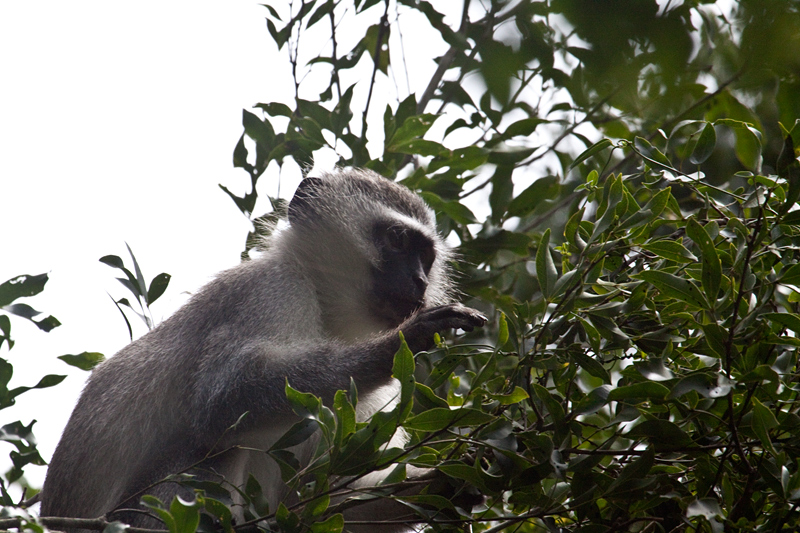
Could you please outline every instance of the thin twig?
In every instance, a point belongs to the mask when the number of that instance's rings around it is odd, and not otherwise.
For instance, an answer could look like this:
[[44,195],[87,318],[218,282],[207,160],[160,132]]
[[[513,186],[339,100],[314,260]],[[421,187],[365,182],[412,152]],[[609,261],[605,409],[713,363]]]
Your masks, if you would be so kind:
[[336,88],[339,101],[341,101],[342,96],[339,75],[339,71],[336,65],[337,61],[337,51],[336,28],[334,10],[335,12],[335,5],[334,0],[328,0],[332,6],[329,12],[329,18],[331,30],[332,52],[332,61],[334,68],[332,74],[332,81]]
[[367,120],[368,113],[375,84],[376,75],[380,64],[380,56],[386,31],[388,27],[388,13],[390,4],[389,0],[385,0],[385,11],[380,20],[376,46],[373,57],[374,64],[365,109],[362,116],[362,123],[361,134],[362,138],[366,138]]

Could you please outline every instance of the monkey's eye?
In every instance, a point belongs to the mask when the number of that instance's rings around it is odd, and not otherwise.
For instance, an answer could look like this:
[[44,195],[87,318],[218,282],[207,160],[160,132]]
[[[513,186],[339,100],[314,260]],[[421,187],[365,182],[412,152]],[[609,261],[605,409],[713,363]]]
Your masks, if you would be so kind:
[[430,271],[434,263],[436,254],[434,249],[432,245],[428,244],[420,249],[419,255],[426,274]]
[[408,233],[406,231],[397,229],[388,229],[384,235],[384,239],[388,249],[395,252],[404,252],[409,250],[410,240]]

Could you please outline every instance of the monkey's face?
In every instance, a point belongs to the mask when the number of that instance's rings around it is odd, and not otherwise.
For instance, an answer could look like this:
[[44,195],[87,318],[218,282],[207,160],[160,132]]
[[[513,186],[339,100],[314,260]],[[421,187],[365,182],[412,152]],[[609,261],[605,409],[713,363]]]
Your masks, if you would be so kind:
[[370,310],[391,327],[396,327],[417,310],[424,306],[429,274],[436,258],[434,244],[429,237],[415,229],[395,222],[376,224],[373,233],[373,240],[379,255],[378,265],[372,267],[372,278]]

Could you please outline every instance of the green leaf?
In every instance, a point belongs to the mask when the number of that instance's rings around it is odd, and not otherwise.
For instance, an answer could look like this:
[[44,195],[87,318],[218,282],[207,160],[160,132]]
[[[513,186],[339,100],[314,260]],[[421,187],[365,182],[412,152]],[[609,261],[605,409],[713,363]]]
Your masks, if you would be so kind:
[[564,236],[567,242],[574,245],[580,249],[582,249],[583,242],[579,244],[578,230],[585,211],[585,207],[583,207],[571,215],[565,226],[564,232]]
[[306,505],[303,511],[303,515],[307,517],[319,517],[330,507],[330,494],[323,494],[323,495],[313,500]]
[[403,426],[409,429],[424,431],[436,431],[450,427],[462,427],[479,425],[488,423],[494,420],[494,416],[476,409],[468,408],[450,409],[438,408],[428,410],[408,419],[404,422]]
[[173,519],[173,526],[170,530],[170,533],[195,533],[199,524],[200,518],[200,513],[201,503],[196,499],[191,502],[186,502],[177,496],[175,496],[170,506],[170,513]]
[[242,213],[249,218],[255,208],[255,204],[257,197],[253,192],[249,193],[242,197],[237,196],[224,186],[220,184],[219,187],[231,198]]
[[393,363],[392,374],[401,384],[401,388],[400,401],[398,405],[398,411],[404,417],[411,408],[415,389],[415,383],[414,372],[415,368],[414,357],[405,340],[402,332],[399,332],[401,341],[401,345],[394,357]]
[[[45,376],[35,385],[31,387],[25,386],[17,387],[8,391],[4,396],[0,390],[0,402],[2,402],[2,407],[7,407],[14,404],[16,397],[28,391],[35,389],[42,389],[52,387],[62,382],[67,377],[64,375],[54,375],[50,374]],[[11,376],[12,369],[10,364],[1,359],[2,363],[0,366],[0,383],[2,383],[4,388]]]
[[7,386],[10,380],[13,375],[13,365],[4,359],[0,357],[0,398],[4,395],[1,393],[7,391]]
[[623,436],[630,438],[645,438],[655,446],[657,450],[664,449],[674,449],[692,445],[692,439],[682,429],[672,422],[660,419],[650,419],[638,424]]
[[757,173],[761,171],[762,155],[761,133],[751,125],[747,125],[743,128],[734,130],[736,135],[736,154],[740,162],[747,168]]
[[37,294],[43,291],[45,285],[48,280],[48,274],[41,274],[39,275],[22,275],[14,277],[0,285],[0,307],[4,307],[10,304],[19,297],[29,297]]
[[600,345],[602,338],[597,329],[591,322],[580,316],[576,315],[582,328],[583,328],[590,346],[596,353],[600,353]]
[[417,401],[416,403],[425,409],[437,408],[444,408],[449,409],[449,405],[446,400],[436,395],[432,389],[426,385],[420,383],[416,383],[416,397]]
[[621,203],[625,197],[623,193],[623,185],[621,176],[610,176],[607,180],[604,189],[604,199],[600,207],[604,209],[600,217],[595,224],[594,228],[590,237],[589,242],[595,242],[602,233],[608,229],[617,217],[617,208]]
[[712,323],[708,324],[704,324],[702,328],[709,346],[717,356],[722,358],[727,357],[727,349],[726,345],[729,334],[729,331],[716,323]]
[[676,169],[672,165],[668,158],[657,148],[651,145],[651,143],[646,139],[637,136],[634,140],[634,145],[638,154],[646,160],[652,168],[666,170],[677,173]]
[[538,125],[549,122],[540,118],[527,118],[515,122],[509,125],[506,129],[504,133],[506,137],[523,136],[528,136],[533,133]]
[[645,271],[630,277],[644,280],[651,284],[665,296],[680,300],[698,308],[707,309],[710,307],[700,289],[690,281],[662,271]]
[[423,114],[406,118],[400,128],[395,131],[391,138],[386,144],[389,151],[396,151],[392,147],[399,145],[404,145],[416,139],[421,139],[437,119],[439,115],[431,114]]
[[611,384],[611,378],[608,372],[603,365],[593,358],[581,352],[576,352],[571,354],[571,357],[574,358],[578,365],[593,376],[603,380],[606,383]]
[[573,407],[576,414],[591,414],[598,411],[609,402],[609,394],[612,389],[610,385],[602,385],[594,389],[582,399]]
[[457,201],[446,201],[437,195],[428,191],[424,191],[419,194],[428,205],[438,213],[444,213],[455,221],[460,224],[469,224],[477,222],[477,218],[468,207]]
[[353,116],[353,112],[351,107],[351,103],[354,89],[356,84],[355,83],[348,87],[345,91],[331,114],[331,125],[332,131],[337,137],[342,135],[343,131],[348,125]]
[[297,422],[270,447],[270,451],[286,449],[306,441],[309,438],[316,432],[319,426],[318,422],[312,418],[304,418]]
[[176,533],[177,528],[174,519],[169,511],[164,508],[164,504],[157,498],[151,495],[145,495],[141,497],[141,502],[153,512],[163,521],[167,529],[171,533]]
[[285,104],[277,102],[273,102],[269,103],[260,103],[253,107],[259,108],[266,112],[269,115],[274,117],[281,116],[291,118],[294,114],[292,110]]
[[270,509],[268,500],[260,484],[252,474],[248,474],[248,478],[244,488],[245,493],[252,504],[256,512],[262,516],[270,515]]
[[765,406],[754,396],[752,400],[753,407],[752,428],[754,432],[765,448],[770,451],[773,455],[777,455],[769,436],[769,431],[775,428],[779,425],[777,420],[772,411]]
[[373,63],[382,73],[387,74],[387,70],[390,62],[389,37],[389,30],[391,26],[387,25],[382,27],[382,24],[374,24],[368,28],[364,37],[361,42],[365,50]]
[[493,353],[489,358],[485,365],[481,368],[475,377],[471,381],[471,387],[474,391],[475,388],[480,386],[490,379],[495,378],[497,367],[495,354]]
[[499,401],[501,405],[510,405],[518,403],[529,398],[528,394],[525,390],[518,386],[509,394],[495,394],[487,393],[487,395],[494,400]]
[[550,228],[547,228],[543,234],[538,246],[536,256],[536,265],[537,277],[542,293],[545,298],[549,297],[554,287],[558,277],[558,274],[549,248]]
[[[337,422],[334,437],[334,445],[341,446],[347,436],[353,434],[356,430],[356,414],[354,406],[347,392],[340,390],[334,394],[333,409],[336,415]],[[351,390],[355,390],[355,384],[351,377]]]
[[146,291],[143,280],[140,287],[137,277],[128,269],[124,265],[123,261],[117,255],[107,255],[99,259],[100,262],[117,269],[121,270],[125,275],[127,279],[123,279],[117,278],[134,296],[138,298],[145,295]]
[[538,206],[541,201],[551,198],[558,192],[558,178],[554,176],[547,176],[538,179],[530,186],[522,192],[510,202],[507,212],[507,216],[511,217],[516,216],[524,216],[530,213]]
[[304,393],[296,390],[289,385],[288,378],[285,387],[285,392],[293,411],[299,415],[304,417],[309,415],[316,416],[319,412],[321,404],[320,399],[310,393]]
[[695,262],[699,259],[679,242],[672,240],[660,240],[641,245],[641,248],[668,260],[680,263],[690,263]]
[[[243,168],[249,171],[253,168],[247,161],[248,152],[244,143],[245,134],[242,134],[233,151],[233,166],[236,168]],[[232,197],[236,198],[233,194],[229,192],[223,185],[218,185]]]
[[494,150],[490,152],[487,161],[490,163],[498,165],[514,165],[519,163],[531,155],[539,148],[532,148],[510,149],[506,148],[499,150]]
[[641,210],[649,210],[652,214],[653,217],[659,217],[671,198],[671,188],[664,188],[656,193]]
[[103,530],[103,533],[126,533],[130,526],[120,521],[112,521],[107,524]]
[[652,358],[645,361],[634,363],[634,367],[642,376],[651,381],[664,381],[672,379],[674,376],[671,370],[666,367],[662,358]]
[[[212,498],[210,498],[207,493],[203,499],[204,508],[206,512],[218,520],[220,526],[225,533],[234,533],[233,526],[233,516],[230,509],[220,501]],[[127,533],[124,531],[114,532],[117,533]]]
[[701,250],[702,257],[702,286],[708,300],[713,306],[718,294],[722,276],[721,264],[713,241],[703,226],[700,225],[694,218],[690,218],[686,226],[686,233],[698,246]]
[[795,332],[796,335],[800,335],[800,315],[792,313],[763,313],[763,318],[779,323]]
[[300,522],[300,517],[295,513],[288,509],[283,502],[281,502],[275,514],[275,518],[280,530],[286,533],[299,533],[301,530],[299,526]]
[[559,423],[564,419],[565,415],[563,407],[558,399],[551,394],[545,387],[537,384],[533,384],[533,389],[537,397],[541,400],[553,419],[554,422]]
[[795,150],[793,138],[790,132],[786,132],[781,123],[781,127],[785,135],[783,146],[776,162],[776,169],[779,176],[788,182],[788,191],[786,192],[784,204],[780,212],[784,213],[796,204],[800,195],[800,163],[797,158],[797,154]]
[[613,389],[609,394],[609,401],[631,401],[636,402],[654,399],[659,400],[664,399],[670,392],[667,387],[657,382],[648,381],[620,387]]
[[[725,515],[718,501],[713,498],[702,498],[704,499],[695,500],[688,505],[686,515],[689,519],[696,516],[701,516],[713,524],[721,526],[716,519]],[[713,532],[721,531],[721,527],[712,526],[711,528]]]
[[711,123],[706,123],[694,147],[689,159],[691,163],[699,165],[707,160],[713,152],[716,144],[716,135],[714,127]]
[[489,196],[489,202],[492,212],[492,220],[498,223],[504,219],[510,202],[511,202],[513,194],[513,181],[512,176],[514,169],[514,165],[501,165],[496,167],[495,171],[491,179],[492,190]]
[[800,285],[800,263],[795,263],[784,269],[780,274],[778,281],[780,283],[790,285]]
[[654,464],[655,458],[655,453],[652,448],[648,448],[640,457],[626,465],[620,472],[612,483],[608,487],[605,491],[606,494],[612,494],[617,490],[625,483],[631,480],[635,480],[645,478],[650,471]]
[[[126,242],[126,247],[132,260],[134,266],[134,270],[136,274],[135,282],[136,288],[136,295],[145,298],[147,293],[147,288],[144,276],[141,270],[137,260],[130,247]],[[135,280],[131,280],[132,282]]]
[[500,313],[498,328],[498,337],[497,346],[500,347],[504,346],[508,342],[509,336],[509,332],[508,325],[505,313]]
[[694,391],[706,398],[718,398],[726,396],[730,391],[732,387],[729,381],[724,375],[715,372],[699,371],[683,378],[674,384],[670,393],[667,399],[679,398],[690,391]]
[[595,154],[604,150],[612,145],[612,140],[604,138],[591,146],[583,152],[568,166],[568,172],[587,159]]
[[333,12],[334,8],[336,4],[333,2],[323,2],[311,15],[308,19],[306,25],[307,29],[311,27],[318,22],[323,18]]
[[98,364],[104,360],[104,355],[96,352],[82,352],[82,353],[75,355],[68,354],[60,356],[58,358],[71,366],[88,371],[93,369]]
[[344,519],[342,513],[338,513],[331,516],[325,520],[320,522],[316,522],[311,525],[310,529],[312,533],[338,533],[344,530]]
[[275,139],[275,133],[269,121],[262,120],[254,114],[246,110],[243,110],[242,124],[246,135],[268,150],[272,148],[272,145]]
[[166,273],[162,273],[153,278],[147,293],[147,304],[149,305],[156,301],[165,291],[167,289],[171,276]]
[[388,152],[400,153],[413,155],[417,155],[425,157],[430,156],[437,156],[442,157],[452,154],[449,150],[439,143],[434,141],[419,139],[414,139],[409,141],[392,145],[387,148]]
[[296,476],[301,467],[301,464],[294,454],[287,450],[270,450],[268,453],[271,458],[278,464],[280,471],[282,480],[287,483]]
[[486,486],[483,478],[475,467],[462,463],[457,463],[449,463],[437,465],[437,469],[451,477],[464,480],[485,492],[489,492],[489,490]]
[[428,173],[431,173],[442,168],[447,167],[456,172],[475,169],[486,162],[489,154],[487,150],[478,146],[469,146],[446,152],[444,157],[436,158],[428,165]]
[[48,332],[61,324],[54,316],[47,316],[43,318],[37,318],[44,314],[40,312],[28,305],[23,303],[17,303],[13,304],[7,305],[1,309],[10,313],[27,319],[34,323],[40,330]]

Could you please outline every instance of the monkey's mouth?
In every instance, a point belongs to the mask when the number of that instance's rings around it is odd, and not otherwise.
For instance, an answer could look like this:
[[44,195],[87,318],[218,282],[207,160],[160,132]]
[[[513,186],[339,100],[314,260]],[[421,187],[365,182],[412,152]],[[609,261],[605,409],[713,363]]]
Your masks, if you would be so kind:
[[373,305],[371,311],[386,322],[391,327],[396,327],[424,306],[424,300],[413,300],[396,298],[392,301],[386,300],[381,300]]

